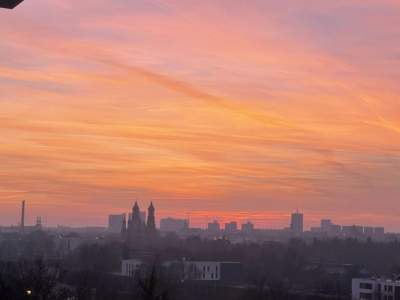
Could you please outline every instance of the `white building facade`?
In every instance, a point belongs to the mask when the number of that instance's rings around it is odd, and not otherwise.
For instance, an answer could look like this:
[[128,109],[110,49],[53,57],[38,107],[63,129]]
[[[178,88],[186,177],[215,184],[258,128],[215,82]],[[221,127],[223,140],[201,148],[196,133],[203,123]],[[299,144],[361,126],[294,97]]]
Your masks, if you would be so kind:
[[184,268],[184,279],[187,280],[213,281],[218,281],[221,277],[221,262],[195,261],[185,261],[183,266]]
[[[229,262],[207,261],[188,261],[184,260],[168,261],[163,262],[159,267],[163,268],[164,270],[180,277],[184,281],[218,281],[227,283],[240,282],[242,275],[242,266],[240,262]],[[147,268],[151,268],[152,266],[147,264],[139,259],[128,259],[122,261],[121,274],[122,276],[134,278],[141,272]]]
[[140,270],[142,266],[142,261],[138,259],[129,259],[125,260],[122,260],[122,268],[121,272],[122,276],[131,277],[135,277],[136,275]]
[[364,279],[356,278],[352,280],[352,299],[355,300],[373,299],[374,300],[400,300],[400,280],[392,280],[381,278],[376,278]]

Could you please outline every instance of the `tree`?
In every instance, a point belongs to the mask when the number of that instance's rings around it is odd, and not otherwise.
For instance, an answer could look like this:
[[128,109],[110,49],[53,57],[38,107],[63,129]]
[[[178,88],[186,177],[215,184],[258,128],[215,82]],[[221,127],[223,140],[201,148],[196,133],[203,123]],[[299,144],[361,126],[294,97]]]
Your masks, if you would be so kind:
[[19,263],[18,268],[18,276],[20,281],[21,281],[25,291],[29,291],[32,300],[51,300],[55,288],[60,281],[61,273],[60,269],[57,265],[53,266],[50,266],[41,259],[38,259],[32,262],[26,261]]
[[135,293],[137,298],[133,299],[148,300],[171,300],[169,290],[166,283],[162,277],[161,270],[158,270],[154,264],[149,271],[144,270],[144,276],[139,275],[137,279],[136,289],[137,293]]

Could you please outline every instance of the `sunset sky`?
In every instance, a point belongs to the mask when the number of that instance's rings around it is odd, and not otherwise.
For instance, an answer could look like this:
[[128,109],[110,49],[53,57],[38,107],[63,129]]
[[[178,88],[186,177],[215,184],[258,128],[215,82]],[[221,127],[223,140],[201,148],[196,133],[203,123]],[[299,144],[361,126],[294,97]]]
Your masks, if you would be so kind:
[[214,219],[244,221],[253,220],[257,227],[276,228],[287,226],[289,214],[298,208],[306,214],[306,227],[313,226],[325,216],[340,224],[360,224],[385,225],[388,230],[400,230],[400,0],[217,0],[25,0],[16,10],[0,10],[0,224],[17,224],[21,199],[28,201],[28,219],[31,224],[37,215],[42,215],[45,225],[105,225],[108,213],[128,212],[136,198],[144,208],[153,199],[159,216],[190,217],[192,224],[198,226]]

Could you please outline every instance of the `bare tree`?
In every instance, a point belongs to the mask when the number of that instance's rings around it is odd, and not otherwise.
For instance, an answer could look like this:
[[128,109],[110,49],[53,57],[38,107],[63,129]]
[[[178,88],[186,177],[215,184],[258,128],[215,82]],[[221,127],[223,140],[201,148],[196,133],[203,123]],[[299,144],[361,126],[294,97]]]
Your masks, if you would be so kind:
[[41,259],[38,259],[32,262],[24,261],[19,263],[18,270],[18,275],[21,282],[24,287],[25,292],[30,295],[30,299],[35,300],[51,300],[53,293],[55,288],[59,282],[61,274],[60,268],[57,266],[50,266]]
[[137,280],[135,298],[133,299],[148,300],[171,300],[168,286],[162,276],[162,273],[154,264],[149,271],[144,270],[144,276],[139,274]]

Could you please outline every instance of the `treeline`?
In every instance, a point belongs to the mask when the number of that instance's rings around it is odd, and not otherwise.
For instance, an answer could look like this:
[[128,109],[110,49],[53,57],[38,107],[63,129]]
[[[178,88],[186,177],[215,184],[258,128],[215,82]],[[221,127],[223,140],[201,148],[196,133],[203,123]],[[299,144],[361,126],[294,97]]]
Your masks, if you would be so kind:
[[[302,240],[294,239],[287,243],[271,242],[260,244],[232,244],[226,240],[202,240],[196,237],[183,240],[174,235],[159,239],[155,244],[143,250],[152,255],[148,266],[157,266],[164,261],[184,258],[188,260],[233,261],[241,262],[243,267],[243,281],[240,285],[228,286],[215,283],[181,282],[180,278],[164,273],[160,267],[150,268],[134,281],[117,275],[121,267],[121,260],[131,255],[122,242],[111,242],[100,244],[85,244],[61,258],[57,256],[57,251],[53,238],[44,232],[36,232],[11,239],[3,239],[0,243],[0,295],[8,295],[3,299],[78,300],[109,300],[172,299],[176,300],[219,299],[255,300],[284,299],[345,299],[350,296],[351,278],[372,275],[389,276],[400,273],[400,243],[396,241],[385,243],[347,239],[316,240],[307,243]],[[35,294],[28,293],[35,290]]]
[[[290,291],[286,285],[271,286],[260,289],[242,286],[231,287],[222,285],[198,282],[183,282],[178,278],[165,273],[159,266],[153,265],[143,270],[135,279],[115,277],[111,274],[86,270],[72,271],[63,269],[57,264],[53,262],[46,262],[40,259],[29,261],[0,263],[0,291],[1,299],[14,300],[135,300],[216,300],[221,299],[244,300],[250,299],[257,300],[313,300],[326,299],[326,296],[312,295]],[[338,297],[332,297],[328,299],[345,299]]]

